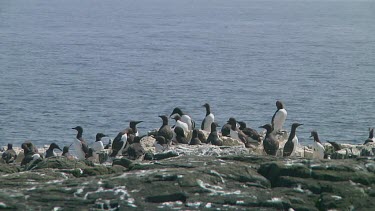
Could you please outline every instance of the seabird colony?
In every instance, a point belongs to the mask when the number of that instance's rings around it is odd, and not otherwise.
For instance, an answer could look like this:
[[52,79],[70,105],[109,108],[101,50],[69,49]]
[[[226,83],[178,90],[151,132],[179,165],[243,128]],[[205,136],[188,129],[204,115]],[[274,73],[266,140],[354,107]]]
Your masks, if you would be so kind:
[[[266,155],[273,156],[296,156],[296,150],[298,146],[297,128],[304,124],[298,123],[293,123],[288,138],[284,141],[284,135],[289,133],[283,127],[287,117],[287,113],[284,103],[278,100],[276,104],[277,109],[272,117],[271,122],[259,127],[265,129],[260,132],[247,126],[245,122],[239,121],[232,117],[223,125],[219,133],[217,129],[220,125],[215,121],[215,117],[211,110],[211,106],[206,102],[203,106],[207,112],[202,121],[200,129],[195,127],[195,121],[178,107],[174,108],[169,117],[165,115],[160,115],[162,123],[159,129],[151,136],[155,139],[154,146],[156,152],[162,152],[169,149],[173,145],[185,144],[190,145],[202,145],[207,144],[221,146],[224,144],[223,139],[228,138],[242,142],[245,147],[253,149],[261,148]],[[120,156],[126,156],[130,159],[139,159],[146,153],[141,144],[143,136],[141,136],[136,126],[144,121],[130,121],[129,126],[118,133],[114,140],[110,139],[105,146],[101,139],[108,136],[100,132],[96,134],[96,140],[92,143],[88,144],[83,137],[83,129],[80,125],[72,128],[78,132],[74,140],[69,146],[65,146],[61,149],[56,143],[51,143],[49,147],[44,154],[39,153],[35,145],[28,141],[21,145],[24,154],[20,165],[25,165],[40,159],[59,156],[54,150],[62,151],[62,157],[79,160],[89,160],[101,163],[108,161]],[[325,148],[323,144],[320,140],[316,130],[311,131],[313,158],[318,159],[324,159]],[[14,163],[18,156],[10,142],[7,149],[2,151],[2,160],[6,163]],[[368,139],[363,143],[366,144],[374,142],[374,129],[370,127]],[[340,145],[334,142],[328,142],[333,146],[336,151],[341,149]],[[169,126],[169,118],[175,120],[174,125]],[[74,149],[72,154],[70,149]]]

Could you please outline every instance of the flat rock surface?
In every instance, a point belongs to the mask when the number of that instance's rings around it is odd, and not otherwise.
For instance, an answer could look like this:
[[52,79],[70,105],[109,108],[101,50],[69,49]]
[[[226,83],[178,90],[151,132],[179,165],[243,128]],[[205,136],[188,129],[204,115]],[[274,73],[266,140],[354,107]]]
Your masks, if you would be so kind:
[[24,171],[15,165],[0,164],[0,208],[5,208],[23,210],[101,210],[105,209],[120,210],[162,210],[175,209],[186,210],[219,209],[224,210],[233,209],[246,210],[250,209],[265,210],[287,210],[291,207],[295,210],[326,210],[330,209],[343,210],[365,210],[372,209],[375,205],[375,162],[373,158],[361,157],[353,159],[337,160],[314,160],[302,158],[287,159],[267,156],[242,154],[234,155],[210,156],[198,156],[187,153],[183,155],[173,156],[162,160],[134,161],[118,159],[113,166],[98,165],[88,162],[71,161],[64,158],[52,158],[46,159],[39,163],[31,171]]

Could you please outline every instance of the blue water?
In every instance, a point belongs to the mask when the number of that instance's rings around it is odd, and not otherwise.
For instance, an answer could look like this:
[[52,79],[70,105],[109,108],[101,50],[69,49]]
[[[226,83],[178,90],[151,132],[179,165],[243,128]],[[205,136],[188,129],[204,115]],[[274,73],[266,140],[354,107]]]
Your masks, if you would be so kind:
[[113,137],[121,130],[127,127],[129,120],[145,120],[139,126],[142,133],[161,126],[159,115],[170,114],[174,107],[179,106],[196,120],[198,127],[205,114],[203,103],[209,102],[218,122],[222,125],[230,116],[246,121],[249,126],[256,128],[270,121],[275,109],[276,99],[285,102],[288,116],[285,126],[288,130],[293,122],[305,123],[298,130],[299,137],[305,143],[311,143],[309,132],[314,129],[318,131],[322,140],[334,140],[357,143],[362,143],[367,137],[368,127],[374,126],[375,30],[375,1],[331,0],[172,0],[86,0],[43,1],[2,0],[0,7],[0,145],[10,142],[17,144],[30,140],[41,146],[53,141],[63,145],[71,144],[76,132],[69,128],[81,125],[84,129],[84,137],[91,143],[97,132],[103,132]]

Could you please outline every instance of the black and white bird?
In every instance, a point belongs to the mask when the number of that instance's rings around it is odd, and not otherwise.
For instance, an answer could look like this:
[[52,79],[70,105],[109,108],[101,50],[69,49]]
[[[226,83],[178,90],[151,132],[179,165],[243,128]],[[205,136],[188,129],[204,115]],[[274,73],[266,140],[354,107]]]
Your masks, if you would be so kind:
[[181,116],[178,114],[174,114],[173,119],[175,119],[176,123],[175,121],[175,127],[181,127],[184,131],[184,132],[186,136],[189,132],[189,128],[188,124],[187,124],[181,120]]
[[122,155],[123,150],[125,147],[127,143],[128,137],[129,134],[133,133],[131,129],[129,128],[126,129],[122,131],[120,131],[113,141],[112,146],[112,152],[110,155],[110,157],[115,157],[121,155]]
[[76,155],[79,160],[84,160],[86,157],[88,153],[89,148],[86,141],[84,140],[82,136],[83,132],[83,128],[80,126],[78,126],[74,128],[71,128],[77,131],[77,133],[76,138],[73,143],[73,147]]
[[158,116],[163,120],[163,124],[162,125],[159,129],[157,133],[157,136],[163,136],[167,142],[168,143],[170,143],[172,140],[174,136],[174,134],[171,128],[168,124],[168,117],[164,115],[160,115],[162,116]]
[[246,123],[242,121],[238,121],[239,127],[240,125],[239,130],[240,130],[247,136],[253,140],[254,142],[257,141],[255,142],[259,142],[261,141],[261,137],[258,132],[254,129],[247,127]]
[[230,137],[234,139],[240,140],[242,142],[246,145],[248,142],[249,141],[247,136],[237,127],[237,122],[235,118],[231,117],[227,122],[231,126],[230,131]]
[[174,128],[174,132],[176,135],[176,142],[179,143],[184,144],[188,144],[189,142],[186,137],[184,130],[180,127],[178,127],[178,126]]
[[271,125],[269,124],[267,124],[260,127],[266,129],[266,135],[263,141],[263,147],[265,152],[269,155],[277,156],[276,155],[276,154],[279,148],[279,143],[275,138],[272,133],[273,130]]
[[287,112],[284,105],[281,101],[277,101],[276,104],[277,109],[272,118],[272,123],[271,121],[273,131],[274,133],[278,133],[282,131],[283,127],[284,124],[287,116]]
[[144,122],[142,121],[130,121],[129,126],[132,130],[132,131],[135,136],[139,136],[139,132],[136,126],[137,126],[137,124]]
[[38,151],[35,145],[34,145],[30,142],[26,142],[22,144],[21,147],[24,151],[24,157],[21,162],[21,166],[25,166],[26,165],[34,162],[41,159],[41,157],[39,153],[38,155]]
[[163,136],[156,136],[155,139],[154,145],[156,153],[157,152],[162,152],[168,149],[169,147],[168,143],[167,142]]
[[199,138],[198,137],[198,131],[199,131],[198,129],[194,129],[192,134],[192,138],[189,143],[189,145],[198,145],[202,144]]
[[313,158],[318,159],[324,159],[324,155],[325,149],[323,145],[318,136],[318,135],[317,131],[312,131],[310,137],[312,137],[314,138],[314,142],[312,146],[313,150]]
[[13,145],[9,143],[8,142],[7,150],[3,152],[2,157],[2,158],[7,164],[12,163],[17,159],[17,155],[15,151],[13,149]]
[[215,122],[212,122],[211,125],[211,131],[207,139],[207,143],[211,143],[212,145],[221,146],[223,145],[223,142],[218,135],[217,128],[218,127],[220,126]]
[[188,128],[188,130],[193,130],[195,127],[195,123],[190,116],[184,113],[180,108],[176,107],[172,112],[170,116],[172,118],[174,118],[174,115],[178,114],[179,116],[180,114],[181,120],[181,121],[187,124]]
[[129,147],[127,151],[128,158],[134,160],[140,159],[145,153],[145,151],[143,147],[140,142],[141,142],[141,140],[144,136],[137,136],[135,137],[133,142]]
[[102,140],[103,137],[108,137],[105,134],[101,133],[97,133],[96,135],[96,139],[92,146],[92,148],[95,154],[96,153],[97,153],[104,150],[105,149]]
[[226,124],[225,123],[221,129],[221,133],[223,137],[224,136],[230,137],[230,135],[231,125],[227,123]]
[[201,126],[201,130],[208,131],[206,132],[211,132],[211,124],[214,122],[215,118],[213,113],[211,113],[211,109],[209,104],[207,103],[206,103],[202,106],[206,108],[206,115],[202,122]]
[[45,158],[54,157],[58,156],[57,155],[54,151],[54,149],[59,149],[61,151],[63,150],[55,143],[51,143],[49,147],[46,151],[45,156]]
[[368,139],[365,140],[364,145],[368,143],[372,143],[375,142],[374,135],[374,128],[369,128],[369,135]]
[[298,145],[298,138],[296,134],[296,128],[304,124],[297,123],[293,123],[291,129],[291,133],[290,131],[289,137],[287,141],[284,146],[283,151],[283,157],[292,156],[294,156],[296,151],[296,149]]
[[74,157],[69,151],[70,146],[64,146],[63,149],[62,156],[65,157],[70,160],[74,160],[75,159]]
[[93,147],[89,149],[92,149],[93,159],[91,160],[95,161],[99,161],[99,154],[102,150],[103,152],[105,148],[103,143],[102,140],[103,137],[108,137],[105,134],[101,133],[97,133],[96,135],[96,139],[92,146]]

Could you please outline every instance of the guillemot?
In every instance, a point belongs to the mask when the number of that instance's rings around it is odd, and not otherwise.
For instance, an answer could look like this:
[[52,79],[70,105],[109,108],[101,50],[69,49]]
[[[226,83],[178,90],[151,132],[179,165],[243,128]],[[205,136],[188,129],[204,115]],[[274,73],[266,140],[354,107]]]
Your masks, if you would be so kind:
[[139,132],[136,126],[137,126],[137,124],[144,122],[142,121],[130,121],[129,126],[132,130],[134,135],[137,136],[139,136]]
[[15,151],[13,149],[13,145],[9,143],[8,142],[7,150],[2,154],[2,158],[7,164],[12,163],[17,159],[17,155]]
[[174,132],[176,135],[176,142],[179,143],[184,144],[188,144],[189,142],[186,138],[185,132],[184,131],[181,127],[177,126],[174,128]]
[[129,159],[136,160],[141,158],[145,153],[145,151],[143,147],[140,142],[143,137],[146,137],[144,136],[141,137],[137,136],[133,138],[135,139],[134,140],[133,144],[130,145],[127,151],[128,157]]
[[201,130],[204,130],[208,132],[211,132],[211,125],[214,121],[214,115],[215,114],[211,113],[210,105],[207,103],[206,103],[202,106],[206,108],[206,115],[202,122],[201,126]]
[[182,111],[180,108],[176,107],[172,112],[170,116],[171,117],[173,118],[175,114],[176,115],[177,114],[181,116],[181,121],[187,124],[188,126],[188,130],[193,130],[195,127],[195,123],[191,118],[191,117],[183,112]]
[[108,137],[105,134],[101,133],[97,133],[96,135],[96,139],[92,146],[92,148],[94,151],[95,152],[99,152],[104,150],[104,145],[102,141],[100,140],[104,137]]
[[260,127],[266,129],[266,135],[263,141],[263,147],[265,152],[269,155],[277,156],[276,155],[276,154],[279,148],[279,143],[272,134],[272,126],[269,124],[267,124]]
[[96,135],[96,139],[92,146],[92,148],[91,148],[93,152],[92,152],[94,159],[92,160],[96,161],[99,161],[99,153],[104,150],[104,145],[102,141],[100,140],[104,137],[108,137],[105,134],[101,133],[97,133]]
[[61,151],[63,150],[55,143],[51,143],[49,147],[46,151],[45,158],[53,157],[55,156],[56,158],[57,154],[54,152],[54,149],[59,149]]
[[324,155],[325,149],[323,145],[318,136],[318,135],[317,131],[312,131],[310,137],[312,137],[314,138],[314,142],[312,146],[313,150],[313,158],[318,159],[324,159]]
[[189,145],[198,145],[202,144],[199,138],[198,137],[198,131],[199,131],[198,129],[194,129],[192,134],[192,138],[189,143]]
[[272,118],[272,128],[274,133],[278,133],[281,132],[282,128],[287,116],[287,112],[284,105],[281,101],[276,101],[276,105],[277,109]]
[[170,143],[172,141],[174,134],[171,128],[168,124],[168,117],[164,115],[160,115],[162,116],[158,116],[163,120],[163,123],[161,127],[159,129],[157,133],[158,136],[163,136],[167,142],[168,143]]
[[156,136],[155,139],[154,145],[156,153],[157,152],[162,152],[168,149],[168,145],[167,142],[163,136]]
[[295,152],[298,145],[298,139],[296,135],[296,128],[304,124],[297,123],[293,123],[291,129],[291,133],[290,131],[289,137],[287,141],[284,146],[283,151],[283,157],[292,156],[290,155],[295,155]]
[[239,126],[240,124],[239,130],[240,130],[246,135],[253,140],[259,142],[261,141],[261,137],[258,132],[254,129],[247,127],[246,123],[242,121],[238,121]]
[[185,134],[185,135],[189,133],[189,128],[188,124],[187,124],[181,120],[181,116],[179,114],[175,114],[173,117],[173,120],[174,118],[176,122],[175,123],[175,127],[180,127],[184,130]]
[[365,140],[364,145],[368,143],[373,143],[375,141],[374,136],[374,128],[369,128],[369,135],[368,139]]
[[112,146],[112,152],[110,155],[110,157],[115,157],[119,155],[122,155],[122,152],[127,142],[128,137],[129,136],[127,135],[132,133],[132,130],[129,128],[126,129],[122,131],[120,131],[113,141]]
[[86,142],[83,138],[82,136],[83,132],[83,128],[80,126],[78,126],[74,128],[71,128],[77,131],[77,133],[76,138],[73,143],[73,147],[78,159],[80,160],[84,160],[86,158],[89,148]]
[[207,139],[207,143],[211,143],[213,145],[221,146],[223,145],[223,141],[219,138],[218,133],[216,128],[220,126],[215,122],[212,122],[211,125],[211,131]]

